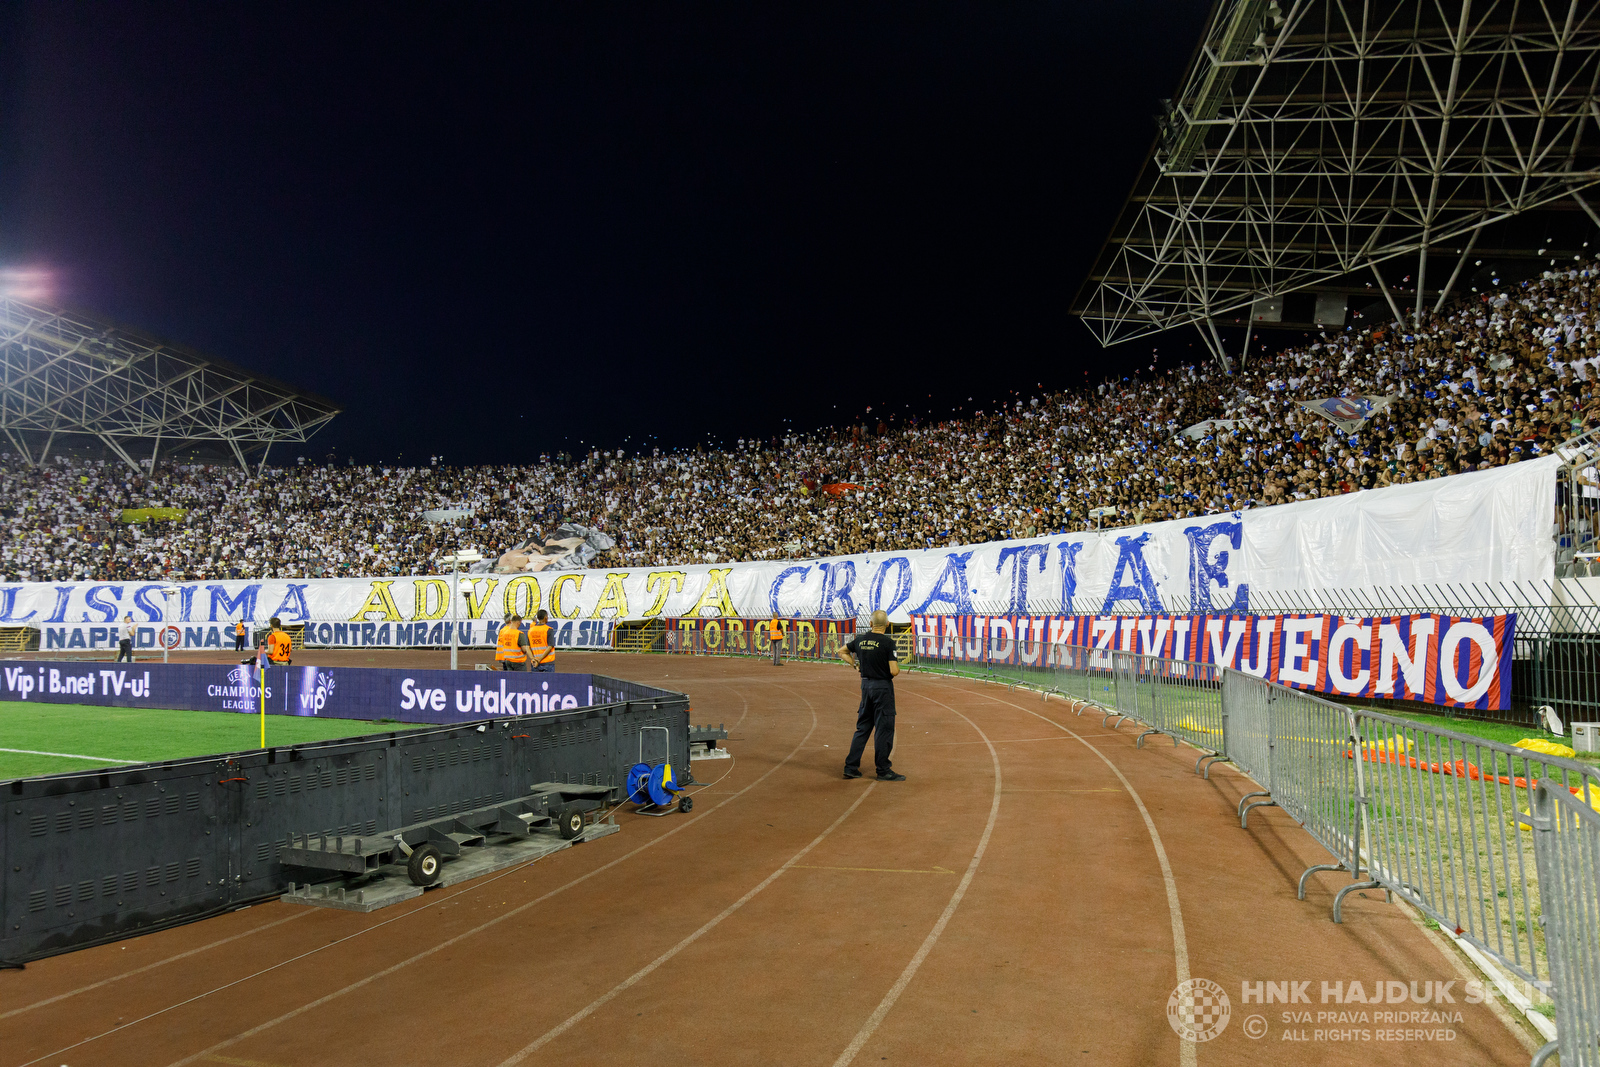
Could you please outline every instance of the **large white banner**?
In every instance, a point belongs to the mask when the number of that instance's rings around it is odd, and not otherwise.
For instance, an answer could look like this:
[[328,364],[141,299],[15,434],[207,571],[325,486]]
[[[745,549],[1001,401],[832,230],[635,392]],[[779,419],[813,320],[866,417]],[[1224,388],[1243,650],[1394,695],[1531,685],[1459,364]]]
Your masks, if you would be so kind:
[[[556,620],[630,620],[684,616],[852,617],[881,608],[899,622],[913,614],[1077,612],[1100,614],[1237,613],[1248,609],[1250,591],[1553,579],[1556,456],[1537,461],[1363,493],[1129,528],[925,551],[888,552],[814,560],[460,576],[456,617],[466,623],[546,610]],[[105,626],[132,612],[137,623],[196,624],[281,617],[284,623],[432,623],[450,619],[452,578],[426,577],[236,581],[25,584],[0,586],[0,626]]]

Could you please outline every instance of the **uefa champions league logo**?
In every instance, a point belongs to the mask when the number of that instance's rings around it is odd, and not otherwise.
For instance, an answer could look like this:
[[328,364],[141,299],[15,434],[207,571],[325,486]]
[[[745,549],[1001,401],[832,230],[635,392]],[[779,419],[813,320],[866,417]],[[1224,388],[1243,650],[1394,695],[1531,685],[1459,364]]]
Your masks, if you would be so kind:
[[1169,996],[1167,1004],[1167,1018],[1174,1031],[1184,1040],[1198,1043],[1208,1041],[1220,1035],[1227,1027],[1231,1012],[1230,1000],[1221,986],[1207,979],[1188,979],[1178,985]]

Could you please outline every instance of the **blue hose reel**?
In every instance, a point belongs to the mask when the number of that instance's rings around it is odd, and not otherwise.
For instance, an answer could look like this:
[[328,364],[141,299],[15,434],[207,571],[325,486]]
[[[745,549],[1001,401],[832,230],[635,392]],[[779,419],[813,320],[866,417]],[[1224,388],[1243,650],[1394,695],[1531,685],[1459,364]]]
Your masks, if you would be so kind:
[[[640,806],[642,814],[663,814],[673,803],[681,788],[674,778],[671,765],[667,763],[653,765],[641,762],[631,766],[626,779],[626,796],[628,800]],[[685,812],[691,811],[692,799],[685,797],[678,801],[679,810]],[[653,807],[660,810],[652,812],[642,810]]]
[[646,763],[637,763],[630,768],[627,780],[627,797],[633,803],[666,806],[672,802],[675,789],[670,764],[661,764],[653,767]]
[[[656,816],[665,815],[683,788],[675,779],[670,761],[653,764],[644,761],[644,736],[646,732],[659,731],[664,735],[663,743],[669,745],[670,735],[666,727],[647,726],[640,728],[640,759],[628,771],[625,781],[625,798],[639,806],[635,813]],[[677,800],[678,811],[688,813],[693,807],[692,797],[684,796]]]

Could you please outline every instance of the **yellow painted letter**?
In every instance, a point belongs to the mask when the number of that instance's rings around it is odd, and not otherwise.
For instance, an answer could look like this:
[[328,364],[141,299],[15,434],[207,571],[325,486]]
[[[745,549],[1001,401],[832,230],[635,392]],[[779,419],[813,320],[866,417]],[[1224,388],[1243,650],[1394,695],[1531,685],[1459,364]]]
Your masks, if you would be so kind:
[[[486,579],[473,578],[468,580],[468,586],[462,593],[466,600],[469,618],[475,620],[481,618],[499,583],[499,579],[490,578]],[[480,580],[487,581],[488,586],[481,600],[477,598],[477,587]]]
[[[372,581],[372,589],[367,600],[349,621],[355,622],[368,621],[403,621],[403,617],[396,606],[391,592],[392,580]],[[368,620],[368,613],[372,611],[384,612],[381,620]]]
[[686,575],[684,571],[658,571],[648,574],[646,582],[646,592],[655,594],[655,598],[650,607],[644,614],[645,618],[656,617],[662,614],[668,597],[673,593],[682,591]]
[[712,568],[708,573],[708,583],[705,591],[696,605],[688,614],[699,617],[705,607],[714,607],[716,616],[737,616],[737,611],[731,601],[731,597],[726,584],[726,579],[732,568]]
[[448,610],[449,598],[448,583],[439,579],[420,579],[414,581],[414,612],[411,621],[434,620],[443,618]]
[[629,572],[607,572],[606,577],[606,585],[594,609],[588,617],[592,619],[603,618],[602,612],[608,609],[615,611],[613,618],[626,618],[630,612],[625,588],[623,582],[629,576]]
[[[541,591],[537,579],[531,576],[524,575],[513,578],[508,582],[504,591],[504,618],[508,619],[515,614],[527,619],[533,618],[540,607]],[[525,608],[521,604],[523,590],[527,590],[527,604]]]
[[571,582],[575,587],[575,592],[581,593],[583,574],[566,573],[559,576],[553,584],[551,595],[551,613],[557,617],[567,619],[576,618],[582,610],[575,606],[570,613],[564,612],[562,606],[562,595],[565,584]]

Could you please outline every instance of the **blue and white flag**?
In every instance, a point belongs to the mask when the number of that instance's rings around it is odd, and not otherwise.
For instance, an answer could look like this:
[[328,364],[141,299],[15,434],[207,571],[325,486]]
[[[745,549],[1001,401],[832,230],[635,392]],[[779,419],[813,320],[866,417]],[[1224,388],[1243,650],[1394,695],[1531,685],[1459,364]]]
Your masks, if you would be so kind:
[[1331,397],[1297,402],[1302,407],[1322,416],[1339,428],[1344,433],[1349,434],[1357,432],[1365,422],[1389,406],[1398,394],[1391,394],[1386,396]]

